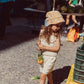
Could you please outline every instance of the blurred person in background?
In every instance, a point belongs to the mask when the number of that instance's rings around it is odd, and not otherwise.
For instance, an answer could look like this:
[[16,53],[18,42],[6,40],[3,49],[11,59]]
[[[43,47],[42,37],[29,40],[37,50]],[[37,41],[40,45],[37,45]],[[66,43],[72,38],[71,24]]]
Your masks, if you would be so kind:
[[[78,23],[76,19],[76,17],[77,16],[68,14],[66,17],[66,28],[65,32],[67,33],[68,26],[70,22],[70,16],[72,16],[72,19],[75,25],[75,28],[78,24]],[[76,5],[77,3],[78,5],[78,0],[69,0],[68,5],[74,8]]]
[[45,0],[46,2],[46,9],[47,13],[49,11],[51,11],[51,0]]
[[4,39],[3,38],[5,34],[6,28],[6,26],[10,24],[10,12],[14,4],[14,1],[16,0],[0,0],[0,39]]
[[[79,32],[81,33],[83,29],[84,20],[84,16],[81,16],[80,19],[80,27]],[[84,6],[84,0],[82,0],[83,8]]]

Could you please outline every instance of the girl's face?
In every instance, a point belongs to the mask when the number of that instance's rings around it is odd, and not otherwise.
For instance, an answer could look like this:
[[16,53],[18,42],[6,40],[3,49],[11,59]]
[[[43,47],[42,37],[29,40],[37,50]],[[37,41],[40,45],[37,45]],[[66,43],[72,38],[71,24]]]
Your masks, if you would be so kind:
[[60,27],[60,25],[52,25],[52,29],[53,31],[57,31]]

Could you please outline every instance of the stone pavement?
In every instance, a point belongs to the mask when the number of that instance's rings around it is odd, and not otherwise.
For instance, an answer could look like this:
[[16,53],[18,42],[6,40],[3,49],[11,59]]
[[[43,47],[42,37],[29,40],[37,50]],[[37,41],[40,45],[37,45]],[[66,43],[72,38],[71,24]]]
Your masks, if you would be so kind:
[[[11,21],[12,21],[12,25],[8,27],[7,26],[6,34],[5,38],[2,40],[0,40],[0,84],[39,84],[39,80],[31,80],[32,77],[36,76],[40,76],[39,69],[39,65],[36,60],[38,52],[36,43],[37,43],[38,38],[38,34],[35,34],[35,33],[31,31],[30,26],[28,26],[28,24],[27,19],[23,18],[12,18]],[[77,42],[73,43],[72,42],[68,42],[65,40],[61,39],[61,46],[60,50],[58,54],[56,63],[52,73],[53,73],[54,84],[65,84],[65,81],[63,80],[67,79],[70,68],[70,67],[75,61],[77,47],[78,47],[83,43],[81,39]],[[47,84],[48,84],[47,80],[46,83]]]

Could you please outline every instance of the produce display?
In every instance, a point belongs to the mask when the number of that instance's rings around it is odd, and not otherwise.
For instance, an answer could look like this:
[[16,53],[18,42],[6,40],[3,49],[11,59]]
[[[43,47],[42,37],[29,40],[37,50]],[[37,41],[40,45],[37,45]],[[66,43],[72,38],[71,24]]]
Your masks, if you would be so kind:
[[62,6],[60,10],[60,12],[65,13],[81,13],[79,14],[84,13],[84,7],[78,6],[74,7],[68,6]]
[[67,7],[66,6],[62,6],[61,8],[61,12],[65,13],[66,11],[67,13]]

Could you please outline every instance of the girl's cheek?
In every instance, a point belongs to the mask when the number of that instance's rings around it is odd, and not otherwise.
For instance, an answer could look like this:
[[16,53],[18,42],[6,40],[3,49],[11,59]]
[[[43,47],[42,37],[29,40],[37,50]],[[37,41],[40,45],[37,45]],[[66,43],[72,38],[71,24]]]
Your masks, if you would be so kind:
[[58,27],[56,27],[55,30],[58,30]]

